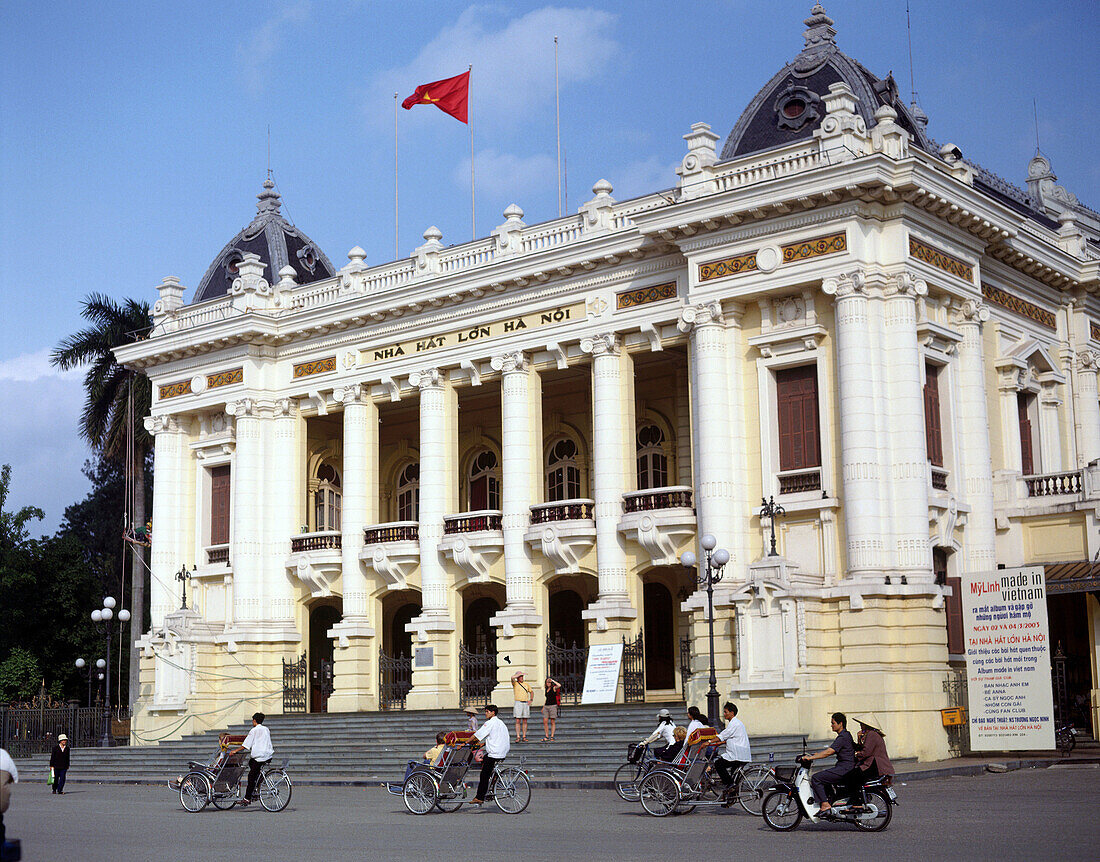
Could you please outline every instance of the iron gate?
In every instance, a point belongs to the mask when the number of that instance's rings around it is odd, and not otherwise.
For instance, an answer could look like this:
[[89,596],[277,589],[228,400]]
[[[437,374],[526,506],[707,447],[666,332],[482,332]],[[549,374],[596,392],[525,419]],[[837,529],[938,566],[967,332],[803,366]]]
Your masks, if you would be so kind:
[[681,682],[681,694],[686,701],[688,694],[687,686],[691,675],[691,637],[686,635],[681,637],[680,642],[680,652],[679,671]]
[[547,657],[548,675],[561,684],[561,703],[579,704],[583,692],[584,680],[587,664],[588,647],[578,647],[574,641],[572,648],[557,645],[547,638]]
[[968,689],[966,669],[950,672],[943,683],[943,689],[948,698],[949,706],[962,708],[965,719],[961,724],[945,727],[949,740],[949,750],[953,756],[970,755]]
[[497,684],[497,656],[495,652],[476,653],[468,651],[461,641],[459,645],[460,669],[460,707],[471,706],[484,706],[490,702],[492,693]]
[[624,703],[637,703],[644,702],[645,696],[645,666],[643,633],[639,632],[636,638],[629,642],[623,636],[623,671]]
[[282,659],[283,675],[283,713],[305,713],[307,709],[307,694],[308,668],[306,655],[304,652],[299,659],[288,663],[286,659]]
[[[69,738],[71,748],[95,747],[101,744],[108,713],[104,708],[84,708],[52,704],[38,707],[18,706],[0,708],[0,746],[16,759],[52,751],[58,734],[65,733]],[[111,744],[128,744],[130,738],[127,734],[111,740]]]
[[1069,704],[1066,669],[1067,660],[1060,642],[1052,659],[1052,685],[1054,722],[1059,727],[1072,721]]
[[411,680],[412,672],[412,659],[401,653],[395,657],[389,655],[380,648],[379,655],[380,698],[380,708],[384,710],[403,710],[406,706],[406,697],[412,686]]

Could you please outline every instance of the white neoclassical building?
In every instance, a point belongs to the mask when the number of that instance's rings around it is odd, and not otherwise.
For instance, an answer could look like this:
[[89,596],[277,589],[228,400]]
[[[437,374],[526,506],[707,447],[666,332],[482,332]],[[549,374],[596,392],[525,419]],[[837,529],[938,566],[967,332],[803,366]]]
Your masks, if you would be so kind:
[[[628,646],[620,699],[704,699],[708,678],[706,596],[678,557],[710,532],[732,556],[715,591],[716,661],[721,696],[740,700],[756,733],[818,733],[828,711],[877,712],[898,755],[940,756],[948,747],[939,712],[961,645],[956,583],[960,574],[1028,563],[1047,565],[1053,638],[1063,647],[1066,691],[1088,697],[1095,719],[1100,612],[1089,562],[1100,547],[1100,404],[1098,400],[1100,217],[1058,184],[1046,157],[1036,154],[1020,187],[991,174],[953,146],[933,143],[922,111],[837,48],[832,21],[815,5],[800,53],[761,88],[723,144],[704,122],[691,127],[673,191],[620,202],[602,179],[577,214],[530,226],[515,205],[488,237],[449,247],[432,227],[410,257],[371,267],[358,247],[338,271],[310,239],[284,220],[271,182],[265,183],[256,217],[214,260],[188,305],[178,279],[164,279],[149,338],[118,350],[119,360],[152,378],[155,445],[151,630],[143,637],[142,688],[134,728],[146,736],[222,725],[253,709],[350,711],[510,700],[510,673],[564,676],[575,691],[587,646],[618,641]],[[786,510],[773,524],[759,513],[766,497]],[[186,611],[180,609],[180,567],[191,570]]]

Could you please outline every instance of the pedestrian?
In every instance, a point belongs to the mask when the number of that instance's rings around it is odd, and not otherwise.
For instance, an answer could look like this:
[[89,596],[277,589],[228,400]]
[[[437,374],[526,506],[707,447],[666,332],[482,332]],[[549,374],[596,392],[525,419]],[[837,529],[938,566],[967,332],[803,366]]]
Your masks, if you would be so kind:
[[727,701],[723,708],[723,716],[727,726],[718,734],[718,740],[726,743],[715,763],[715,767],[726,788],[726,798],[722,805],[729,808],[733,803],[733,798],[729,793],[734,789],[734,773],[753,759],[746,727],[736,716],[738,711],[736,705]]
[[485,756],[483,760],[477,793],[471,804],[480,805],[484,803],[490,779],[497,763],[505,758],[510,750],[510,738],[506,726],[498,717],[498,707],[494,704],[488,704],[485,708],[486,721],[475,733],[475,737],[485,743]]
[[63,795],[67,772],[70,766],[70,753],[68,742],[68,737],[64,734],[59,734],[57,743],[52,750],[50,761],[51,772],[54,778],[52,793]]
[[240,747],[234,750],[233,754],[245,751],[249,751],[249,772],[245,797],[239,804],[246,805],[251,803],[261,768],[270,761],[274,754],[270,731],[263,724],[266,716],[260,712],[256,712],[252,717],[252,728]]
[[464,713],[467,717],[467,730],[474,733],[478,728],[478,714],[477,709],[471,706],[464,709]]
[[526,742],[531,703],[533,699],[533,690],[525,681],[525,673],[521,671],[516,671],[511,678],[514,694],[514,709],[513,713],[516,725],[516,742]]
[[18,771],[13,760],[5,749],[0,748],[0,847],[2,847],[5,840],[5,829],[3,819],[3,814],[8,809],[10,801],[11,785],[18,782]]
[[544,736],[542,742],[553,741],[561,702],[561,684],[548,676],[544,684],[545,704],[542,709],[542,713],[544,725]]

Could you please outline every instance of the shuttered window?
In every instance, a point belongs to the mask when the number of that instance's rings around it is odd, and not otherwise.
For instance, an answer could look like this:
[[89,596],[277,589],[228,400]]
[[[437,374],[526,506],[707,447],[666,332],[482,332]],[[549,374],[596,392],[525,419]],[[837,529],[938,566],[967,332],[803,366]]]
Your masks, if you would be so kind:
[[228,544],[229,540],[230,518],[230,466],[226,465],[212,468],[211,473],[210,545]]
[[963,629],[962,596],[961,577],[948,577],[947,571],[948,563],[948,553],[940,548],[933,548],[933,569],[936,583],[949,586],[951,590],[951,596],[945,596],[945,606],[947,630],[948,650],[949,655],[965,655],[965,647]]
[[939,368],[931,364],[926,364],[926,381],[924,387],[924,403],[926,434],[927,454],[929,462],[935,467],[943,467],[943,455],[938,377]]
[[812,365],[797,368],[780,370],[776,375],[780,464],[781,471],[811,468],[821,466],[818,419],[818,406],[816,366]]
[[1017,395],[1019,430],[1021,447],[1022,473],[1027,476],[1035,473],[1034,464],[1032,426],[1028,411],[1030,396],[1024,392]]

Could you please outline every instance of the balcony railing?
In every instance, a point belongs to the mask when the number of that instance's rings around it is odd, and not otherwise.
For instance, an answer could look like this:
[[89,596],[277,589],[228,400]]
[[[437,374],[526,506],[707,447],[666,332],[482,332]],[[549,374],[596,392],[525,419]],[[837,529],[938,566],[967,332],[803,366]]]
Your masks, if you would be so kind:
[[368,526],[364,529],[365,543],[369,545],[392,542],[407,541],[419,541],[419,524],[415,521],[402,521]]
[[940,467],[930,465],[931,479],[931,486],[934,490],[947,491],[947,486],[948,472]]
[[291,538],[291,549],[292,553],[321,550],[341,550],[341,533],[333,531],[326,531],[299,535]]
[[1083,478],[1081,470],[1051,474],[1024,476],[1023,479],[1025,483],[1028,497],[1039,497],[1065,495],[1080,495],[1083,490]]
[[777,474],[778,484],[778,491],[780,495],[821,490],[821,471],[819,467],[809,469],[785,471]]
[[539,524],[560,521],[585,520],[594,520],[594,501],[589,499],[572,499],[536,505],[531,507],[531,524]]
[[229,559],[229,544],[210,545],[206,549],[206,560],[208,565],[224,563],[228,563]]
[[502,513],[497,510],[483,510],[448,516],[444,517],[444,534],[453,534],[498,531],[502,531]]
[[684,508],[693,509],[692,489],[685,486],[671,486],[669,487],[648,489],[624,494],[624,513]]

